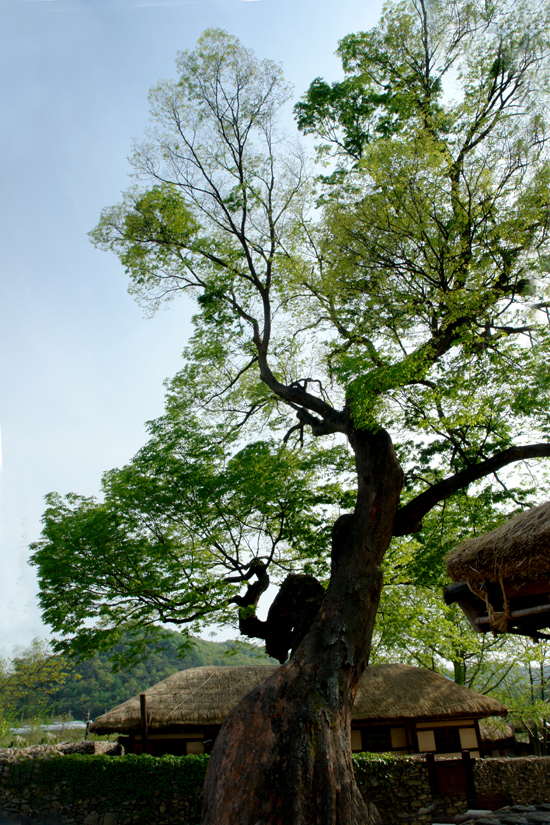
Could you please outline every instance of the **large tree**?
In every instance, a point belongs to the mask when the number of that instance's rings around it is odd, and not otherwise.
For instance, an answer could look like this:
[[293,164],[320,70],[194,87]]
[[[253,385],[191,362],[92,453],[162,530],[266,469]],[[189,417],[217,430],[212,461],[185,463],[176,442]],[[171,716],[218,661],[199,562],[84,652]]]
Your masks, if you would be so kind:
[[[486,497],[494,484],[510,499],[518,498],[505,470],[515,462],[548,456],[547,262],[550,194],[544,90],[548,74],[548,11],[475,2],[406,0],[388,5],[376,30],[346,38],[340,48],[346,80],[332,85],[316,80],[297,108],[300,127],[319,136],[326,174],[312,184],[301,148],[277,131],[278,112],[288,96],[278,65],[259,61],[234,38],[215,29],[205,32],[194,51],[180,54],[178,82],[164,82],[151,92],[154,127],[132,157],[138,181],[118,206],[105,210],[93,238],[119,255],[130,276],[132,291],[153,305],[182,291],[197,298],[196,331],[186,350],[186,366],[171,385],[167,416],[153,430],[153,440],[129,467],[107,476],[105,503],[52,500],[42,541],[35,548],[46,618],[71,641],[107,637],[121,612],[144,624],[154,621],[192,622],[234,605],[243,632],[276,645],[282,668],[230,712],[211,755],[204,793],[204,823],[357,825],[376,817],[355,786],[350,753],[350,720],[355,690],[368,659],[382,583],[381,561],[393,537],[421,534],[423,518],[465,487]],[[331,510],[345,506],[346,447],[354,457],[356,494],[353,511],[339,516],[333,525],[329,570],[314,579]],[[271,579],[283,582],[265,623],[254,612]],[[314,475],[315,455],[325,472],[332,451],[338,463],[332,488]],[[89,564],[88,587],[77,587]],[[87,609],[96,627],[82,627]],[[311,443],[329,438],[328,449]]]

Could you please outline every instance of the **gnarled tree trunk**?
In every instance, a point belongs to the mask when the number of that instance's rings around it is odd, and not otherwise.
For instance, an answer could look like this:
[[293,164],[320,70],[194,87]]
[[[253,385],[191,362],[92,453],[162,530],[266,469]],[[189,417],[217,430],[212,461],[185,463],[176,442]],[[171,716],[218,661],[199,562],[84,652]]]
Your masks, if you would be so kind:
[[352,706],[360,677],[368,661],[372,633],[382,585],[380,564],[390,541],[403,478],[389,436],[383,429],[374,434],[355,430],[350,422],[348,436],[357,458],[358,496],[354,514],[340,517],[333,528],[331,581],[321,607],[310,628],[289,661],[261,686],[251,692],[231,711],[218,736],[209,763],[203,793],[203,825],[366,825],[377,820],[376,810],[364,802],[354,780],[351,756],[350,729]]

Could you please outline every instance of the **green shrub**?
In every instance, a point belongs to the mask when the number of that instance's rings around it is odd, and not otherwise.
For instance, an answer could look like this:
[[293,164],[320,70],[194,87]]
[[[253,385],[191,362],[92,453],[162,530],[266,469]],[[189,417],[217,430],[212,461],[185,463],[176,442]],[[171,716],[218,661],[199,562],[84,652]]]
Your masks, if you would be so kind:
[[107,798],[108,802],[117,805],[129,799],[140,801],[157,794],[171,796],[175,792],[188,796],[197,803],[204,780],[208,756],[202,755],[173,756],[169,755],[158,757],[131,754],[118,757],[102,755],[67,754],[55,755],[45,759],[16,759],[11,765],[7,780],[12,789],[29,797],[29,789],[33,790],[32,796],[38,797],[58,786],[60,801],[68,804],[91,798]]
[[353,754],[354,771],[356,780],[359,785],[363,784],[368,780],[376,779],[378,783],[386,787],[390,787],[393,782],[395,765],[404,761],[413,761],[414,757],[403,756],[392,753],[370,753],[364,752],[362,753]]
[[[198,816],[200,796],[209,756],[205,755],[167,756],[158,757],[131,754],[117,757],[102,755],[68,754],[64,755],[53,755],[43,759],[16,758],[11,764],[6,781],[19,796],[37,800],[54,789],[61,802],[70,805],[86,799],[103,798],[109,805],[116,806],[129,800],[144,804],[153,796],[171,798],[174,793],[188,798],[191,815]],[[368,779],[375,779],[383,786],[391,785],[396,762],[402,762],[406,757],[389,754],[376,754],[362,753],[353,755],[354,768],[357,781],[361,785]]]

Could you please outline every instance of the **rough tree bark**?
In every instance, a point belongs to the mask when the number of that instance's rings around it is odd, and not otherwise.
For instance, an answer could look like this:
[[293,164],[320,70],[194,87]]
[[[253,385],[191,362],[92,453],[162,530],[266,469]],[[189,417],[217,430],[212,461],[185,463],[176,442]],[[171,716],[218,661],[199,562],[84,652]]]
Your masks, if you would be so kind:
[[368,662],[371,638],[382,586],[381,561],[390,542],[402,484],[402,474],[389,435],[383,430],[373,433],[356,430],[350,421],[346,432],[355,453],[358,479],[358,493],[355,513],[338,518],[333,530],[331,579],[323,603],[310,628],[290,659],[268,681],[248,694],[231,712],[218,735],[209,763],[203,793],[203,825],[363,825],[380,821],[375,808],[364,802],[354,780],[351,756],[350,727],[352,706],[358,683]]

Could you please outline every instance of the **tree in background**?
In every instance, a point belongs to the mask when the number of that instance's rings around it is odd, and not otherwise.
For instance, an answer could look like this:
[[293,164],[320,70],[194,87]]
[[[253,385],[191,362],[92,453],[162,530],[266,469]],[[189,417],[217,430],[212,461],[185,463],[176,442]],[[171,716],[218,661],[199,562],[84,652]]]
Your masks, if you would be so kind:
[[[185,367],[170,387],[166,438],[153,430],[149,464],[141,459],[106,479],[106,503],[51,499],[42,540],[34,546],[45,619],[73,645],[97,645],[114,630],[115,608],[137,626],[170,621],[190,626],[233,604],[243,633],[277,643],[282,668],[232,710],[217,739],[205,782],[203,823],[359,824],[376,818],[356,787],[351,762],[349,718],[357,685],[368,659],[382,584],[381,564],[392,537],[422,533],[422,519],[460,490],[516,507],[525,503],[505,469],[515,462],[548,456],[547,265],[550,195],[544,89],[548,71],[548,10],[455,2],[388,4],[377,30],[347,38],[340,47],[349,88],[334,100],[307,95],[299,112],[301,126],[322,137],[330,168],[315,211],[303,153],[277,133],[277,112],[288,96],[277,65],[258,61],[232,37],[215,29],[204,33],[195,50],[179,55],[177,83],[162,82],[151,94],[156,126],[132,158],[140,182],[118,206],[105,210],[92,238],[118,255],[129,273],[132,291],[152,306],[181,292],[196,297],[195,333],[187,346]],[[331,449],[337,462],[332,481],[346,469],[342,445],[350,450],[355,462],[356,496],[353,512],[338,516],[333,528],[330,561],[322,552],[327,522],[345,497],[345,489],[326,495],[314,466],[327,474]],[[236,487],[216,496],[233,461],[254,461],[261,452],[270,458],[243,487],[252,498],[242,504]],[[214,506],[199,494],[194,521],[189,521],[193,484],[199,486],[212,449]],[[282,583],[265,623],[254,612],[271,578]],[[294,535],[304,494],[306,533],[320,539],[310,552]],[[271,460],[289,467],[268,494]],[[443,84],[452,71],[460,88],[456,101],[445,97]],[[172,474],[185,506],[178,516],[168,482]],[[87,569],[97,572],[97,589],[82,587],[79,577]],[[292,492],[309,458],[312,475]],[[202,433],[206,444],[197,459],[192,452]],[[183,597],[174,584],[184,578],[188,584]],[[178,426],[189,438],[170,437]],[[278,517],[285,539],[274,529]]]
[[521,656],[516,640],[507,636],[476,633],[456,606],[446,607],[441,598],[441,591],[409,584],[405,587],[391,582],[385,576],[385,585],[380,604],[372,643],[371,664],[397,661],[436,671],[471,689],[484,694],[493,694],[502,684],[520,660]]
[[42,715],[51,709],[51,697],[65,681],[69,675],[70,669],[66,660],[61,656],[54,654],[47,642],[34,640],[28,649],[23,650],[20,654],[12,659],[0,660],[0,719],[10,721],[15,718],[28,717]]
[[548,668],[547,664],[549,650],[547,641],[534,645],[525,639],[516,639],[516,664],[508,677],[494,694],[508,706],[512,723],[516,731],[526,733],[536,755],[548,755],[548,728],[550,721],[550,709],[548,689]]
[[[480,693],[494,693],[510,675],[515,677],[515,668],[523,659],[524,647],[515,637],[476,633],[456,605],[447,606],[442,599],[442,589],[448,582],[444,560],[446,553],[462,541],[465,529],[473,534],[483,532],[505,501],[505,494],[492,491],[492,495],[471,495],[464,490],[445,503],[445,507],[431,512],[425,520],[422,533],[394,539],[383,561],[384,586],[376,621],[371,658],[373,664],[385,661],[398,661],[435,670]],[[535,494],[525,482],[522,490],[523,496]]]

